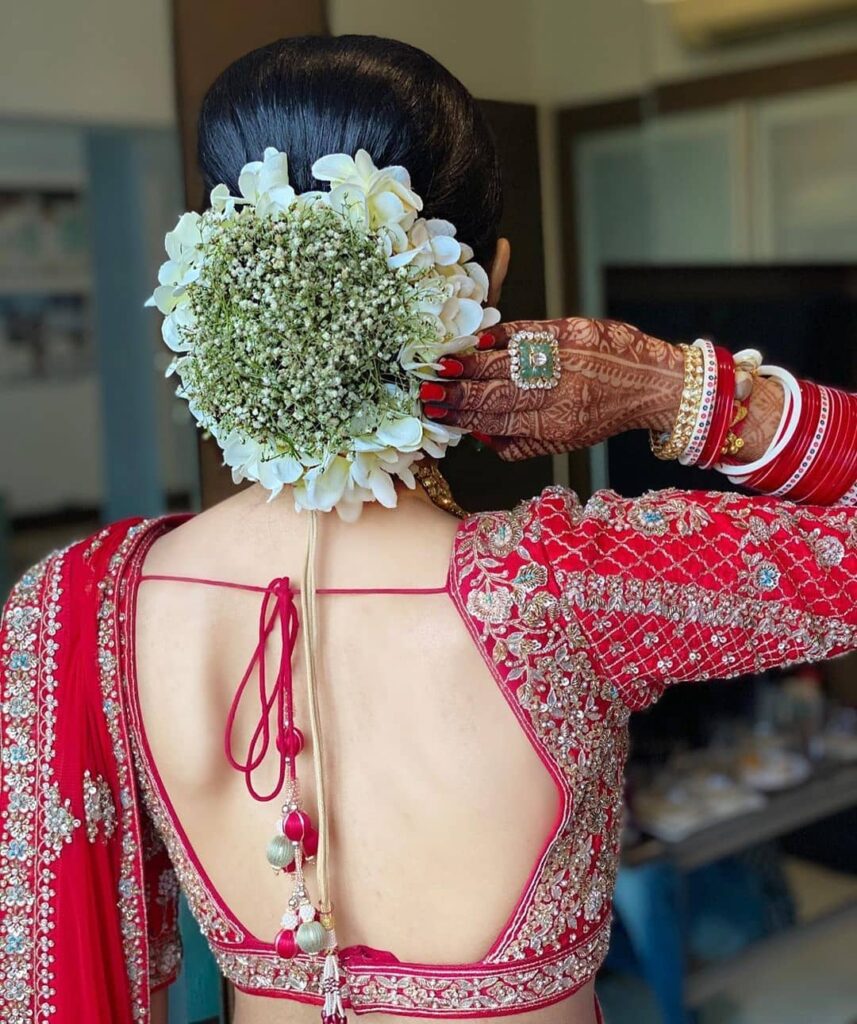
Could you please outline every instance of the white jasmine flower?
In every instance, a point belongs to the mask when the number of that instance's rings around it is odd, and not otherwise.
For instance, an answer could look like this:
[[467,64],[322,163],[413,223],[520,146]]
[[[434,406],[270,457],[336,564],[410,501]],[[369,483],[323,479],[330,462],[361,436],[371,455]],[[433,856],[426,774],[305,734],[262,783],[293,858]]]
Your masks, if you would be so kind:
[[419,219],[414,224],[409,233],[409,242],[416,251],[415,261],[416,265],[437,266],[445,267],[457,264],[461,256],[461,247],[454,237],[456,232],[455,227],[447,221],[436,219],[429,220]]

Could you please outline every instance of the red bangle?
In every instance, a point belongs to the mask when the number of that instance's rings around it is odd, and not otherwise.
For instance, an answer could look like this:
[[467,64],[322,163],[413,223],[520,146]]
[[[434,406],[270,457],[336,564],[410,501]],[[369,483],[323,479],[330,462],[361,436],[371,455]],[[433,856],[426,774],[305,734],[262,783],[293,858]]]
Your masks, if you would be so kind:
[[842,407],[834,393],[829,389],[823,389],[827,402],[827,432],[808,470],[792,490],[789,496],[796,500],[815,503],[815,495],[832,487],[838,487],[838,480],[843,477],[848,459],[847,451],[841,447],[848,424],[842,416]]
[[800,500],[816,504],[832,504],[846,493],[853,483],[857,466],[857,409],[850,395],[834,389],[827,389],[831,404],[831,422],[828,438],[818,454],[811,479],[802,481],[796,495]]
[[[820,390],[817,385],[806,381],[799,381],[802,398],[801,418],[791,443],[781,455],[757,477],[754,486],[770,494],[783,497],[790,494],[794,485],[809,469],[813,461],[811,453],[812,443],[818,431],[821,402]],[[824,420],[824,430],[827,425],[827,416]]]
[[708,469],[720,460],[723,447],[731,425],[735,404],[735,370],[733,358],[729,351],[721,347],[716,347],[717,365],[717,387],[714,410],[708,434],[697,464],[701,469]]

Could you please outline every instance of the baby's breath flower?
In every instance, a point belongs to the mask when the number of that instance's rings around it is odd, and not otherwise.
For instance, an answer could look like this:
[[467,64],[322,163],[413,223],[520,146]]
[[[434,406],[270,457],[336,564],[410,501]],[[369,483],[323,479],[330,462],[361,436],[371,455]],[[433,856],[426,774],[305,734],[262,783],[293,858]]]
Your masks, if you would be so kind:
[[164,312],[163,338],[177,355],[168,371],[178,373],[180,393],[200,425],[219,441],[235,478],[257,480],[274,494],[292,483],[297,507],[338,510],[343,517],[355,517],[366,499],[395,505],[392,475],[413,486],[412,464],[426,453],[439,457],[463,432],[423,418],[418,398],[420,380],[435,376],[440,356],[471,348],[475,332],[498,321],[497,310],[483,309],[488,278],[472,260],[472,250],[457,241],[452,224],[418,218],[422,203],[403,168],[376,169],[367,154],[325,156],[313,166],[315,177],[331,183],[331,191],[296,195],[289,183],[285,155],[268,148],[262,161],[246,165],[239,178],[240,198],[220,184],[211,193],[212,208],[202,216],[186,213],[165,240],[170,261],[161,268],[158,287],[149,302]]

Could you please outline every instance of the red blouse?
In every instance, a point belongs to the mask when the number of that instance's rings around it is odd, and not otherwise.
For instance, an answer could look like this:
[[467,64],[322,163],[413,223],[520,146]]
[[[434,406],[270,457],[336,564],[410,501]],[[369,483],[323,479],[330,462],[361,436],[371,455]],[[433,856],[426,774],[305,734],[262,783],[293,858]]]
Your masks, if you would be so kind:
[[[511,512],[484,513],[464,520],[455,538],[447,589],[508,703],[557,785],[562,809],[514,912],[481,962],[454,966],[402,963],[393,955],[357,945],[342,950],[346,1003],[358,1013],[372,1011],[438,1017],[477,1016],[536,1009],[565,998],[593,978],[606,952],[618,852],[628,715],[656,700],[667,685],[683,680],[725,677],[834,655],[857,647],[857,516],[853,507],[812,508],[729,494],[665,491],[630,500],[602,491],[582,507],[572,493],[554,487]],[[54,962],[32,956],[33,941],[48,934],[17,886],[36,885],[41,847],[9,849],[47,799],[68,809],[61,839],[46,861],[54,873],[81,854],[91,825],[98,841],[123,843],[116,857],[128,860],[119,902],[120,916],[135,906],[148,926],[130,937],[117,932],[126,952],[122,985],[113,980],[110,998],[128,999],[129,984],[136,1018],[115,1010],[115,1021],[144,1020],[148,996],[140,982],[141,969],[162,980],[170,973],[157,965],[167,949],[170,971],[175,964],[174,889],[164,879],[142,892],[142,865],[157,863],[143,852],[138,815],[146,809],[165,845],[188,901],[225,975],[244,991],[315,1002],[320,959],[302,954],[290,961],[279,960],[270,944],[250,935],[212,887],[167,799],[146,745],[134,686],[132,633],[134,602],[144,553],[170,520],[106,531],[95,570],[60,573],[59,606],[94,593],[95,621],[79,627],[101,635],[92,676],[105,698],[102,721],[91,720],[87,736],[64,732],[64,753],[54,740],[45,764],[101,737],[115,740],[98,799],[86,801],[86,778],[55,772],[56,792],[30,788],[34,808],[21,810],[16,778],[3,780],[0,852],[0,975],[18,979],[12,996],[0,982],[0,1018],[19,1024],[48,1018],[19,1013],[37,997],[58,1011],[53,1024],[81,1019],[65,1007],[56,979],[66,978],[80,923],[47,893],[36,898],[52,917]],[[20,718],[8,717],[12,698],[28,699],[17,681],[24,649],[16,632],[23,593],[18,586],[3,621],[3,768],[20,756]],[[88,693],[87,665],[65,660],[54,689],[59,704],[16,705],[37,744],[41,712],[75,718],[71,672],[81,693]],[[135,759],[137,781],[119,779],[129,752]],[[83,544],[66,556],[80,564]],[[56,654],[37,643],[48,663]]]

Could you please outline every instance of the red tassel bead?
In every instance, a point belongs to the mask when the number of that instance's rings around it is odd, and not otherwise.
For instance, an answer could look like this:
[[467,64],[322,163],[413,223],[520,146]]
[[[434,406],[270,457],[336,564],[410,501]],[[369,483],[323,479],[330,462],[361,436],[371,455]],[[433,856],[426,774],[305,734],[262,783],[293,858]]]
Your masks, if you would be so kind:
[[295,757],[299,755],[304,748],[305,742],[304,736],[300,729],[295,727],[286,732],[283,738],[277,737],[277,748],[280,753],[291,757]]
[[291,959],[297,954],[298,948],[294,931],[286,929],[282,929],[277,935],[275,941],[275,946],[277,954],[284,959]]
[[303,849],[306,857],[314,857],[318,851],[319,837],[318,832],[312,827],[305,835],[303,841]]
[[284,833],[292,842],[299,842],[303,840],[308,832],[312,830],[312,824],[308,815],[304,811],[290,811],[284,819],[283,828]]

